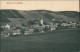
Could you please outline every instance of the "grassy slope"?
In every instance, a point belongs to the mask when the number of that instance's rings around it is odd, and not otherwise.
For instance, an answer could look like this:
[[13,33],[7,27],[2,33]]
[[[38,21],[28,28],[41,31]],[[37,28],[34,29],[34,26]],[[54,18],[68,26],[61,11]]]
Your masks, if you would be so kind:
[[0,10],[0,14],[1,14],[0,18],[0,22],[9,22],[11,21],[7,18],[23,18],[25,17],[21,15],[18,11],[14,10]]
[[31,11],[24,11],[26,12],[22,11],[18,11],[24,16],[26,17],[24,18],[31,18],[28,20],[36,19],[40,19],[41,18],[45,20],[43,21],[46,21],[51,22],[54,17],[57,21],[63,20],[64,21],[70,22],[68,21],[79,22],[80,18],[79,20],[79,12],[73,11],[68,11],[56,12],[45,10],[33,10]]
[[0,20],[0,22],[11,22],[13,24],[20,24],[25,23],[23,24],[27,25],[27,22],[31,20],[38,19],[40,20],[40,18],[44,19],[44,21],[48,23],[53,21],[51,20],[54,18],[58,21],[62,20],[67,21],[72,21],[79,22],[79,17],[78,12],[73,11],[75,12],[71,11],[57,12],[55,12],[47,10],[38,10],[24,11],[26,12],[19,10],[0,10],[1,15]]
[[68,31],[54,31],[45,33],[37,34],[22,36],[12,37],[6,38],[2,38],[1,41],[1,51],[4,52],[74,52],[78,51],[78,50],[80,47],[79,43],[80,43],[79,41],[80,37],[79,39],[80,35],[80,32],[75,30],[70,30]]
[[60,13],[58,14],[64,15],[68,17],[69,17],[68,21],[69,19],[77,22],[78,21],[80,21],[79,12],[80,14],[80,12],[72,11],[62,11],[57,13]]

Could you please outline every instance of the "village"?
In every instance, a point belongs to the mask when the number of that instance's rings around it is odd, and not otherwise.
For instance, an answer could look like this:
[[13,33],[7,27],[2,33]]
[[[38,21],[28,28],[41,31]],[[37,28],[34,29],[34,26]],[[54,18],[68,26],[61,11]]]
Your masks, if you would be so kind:
[[30,21],[29,20],[28,25],[27,27],[20,26],[16,24],[17,25],[12,26],[9,24],[1,25],[0,28],[2,29],[1,34],[1,35],[6,37],[11,36],[21,35],[25,35],[37,33],[44,33],[45,32],[57,30],[63,29],[67,30],[65,29],[76,29],[80,27],[78,23],[74,22],[69,21],[71,22],[55,22],[56,19],[52,19],[53,23],[44,23],[44,20],[42,19],[38,20]]

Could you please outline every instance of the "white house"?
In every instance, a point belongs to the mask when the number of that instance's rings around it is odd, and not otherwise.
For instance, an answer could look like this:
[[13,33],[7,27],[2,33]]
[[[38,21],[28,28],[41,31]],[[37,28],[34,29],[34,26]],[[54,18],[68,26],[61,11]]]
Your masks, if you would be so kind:
[[61,26],[71,26],[71,24],[66,23],[62,23]]
[[29,31],[24,31],[26,32],[23,34],[27,35],[31,33]]
[[21,30],[13,30],[13,35],[17,35],[21,34],[20,31]]
[[56,27],[58,26],[54,25],[49,26],[51,27],[51,31],[54,30],[56,30]]
[[29,32],[30,34],[34,32],[34,29],[29,29]]
[[4,28],[10,29],[10,25],[8,24],[4,26],[6,27]]

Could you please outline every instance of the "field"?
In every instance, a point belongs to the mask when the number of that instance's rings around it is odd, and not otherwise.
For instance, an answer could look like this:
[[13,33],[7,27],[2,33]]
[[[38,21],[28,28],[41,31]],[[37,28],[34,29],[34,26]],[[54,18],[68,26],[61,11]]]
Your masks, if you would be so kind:
[[79,30],[58,30],[60,31],[55,31],[44,33],[36,34],[28,35],[24,35],[13,37],[5,37],[7,38],[2,37],[1,40],[1,52],[78,52],[80,47],[80,34]]

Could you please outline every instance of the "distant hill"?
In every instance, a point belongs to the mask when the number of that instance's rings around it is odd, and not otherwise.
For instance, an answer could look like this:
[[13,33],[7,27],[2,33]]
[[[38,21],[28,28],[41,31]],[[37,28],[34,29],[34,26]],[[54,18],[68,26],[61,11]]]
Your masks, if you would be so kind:
[[31,20],[31,21],[34,20],[38,20],[42,19],[46,22],[48,23],[52,22],[52,19],[56,19],[54,20],[59,21],[61,20],[63,21],[70,22],[68,21],[76,22],[80,23],[80,21],[79,12],[73,11],[61,11],[57,12],[46,10],[32,10],[28,11],[22,10],[0,10],[1,17],[0,18],[0,22],[9,22],[13,24],[25,24],[27,27],[27,22]]

